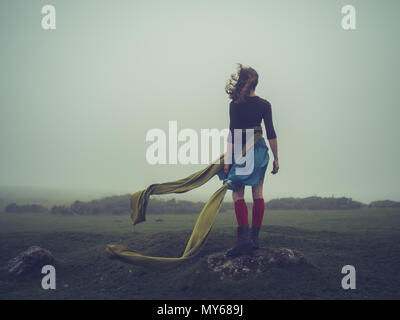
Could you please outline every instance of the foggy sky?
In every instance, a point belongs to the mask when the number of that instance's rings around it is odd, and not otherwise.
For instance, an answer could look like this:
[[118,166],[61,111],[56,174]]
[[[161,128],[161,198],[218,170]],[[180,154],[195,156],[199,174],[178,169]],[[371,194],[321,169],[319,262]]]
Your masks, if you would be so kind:
[[[36,186],[58,188],[82,188],[120,193],[131,193],[155,183],[176,180],[201,169],[205,165],[149,165],[146,161],[146,133],[153,128],[167,129],[169,120],[178,120],[178,129],[224,128],[228,127],[228,98],[224,91],[225,84],[238,62],[254,67],[260,76],[256,94],[270,102],[279,145],[280,173],[271,176],[272,162],[268,168],[264,190],[265,199],[289,196],[346,196],[366,202],[378,199],[399,200],[400,157],[398,120],[400,115],[399,99],[399,1],[321,1],[317,0],[297,1],[283,0],[265,1],[62,1],[50,0],[42,1],[2,0],[0,6],[1,59],[0,64],[0,185]],[[341,7],[350,3],[357,9],[357,31],[344,31],[341,27]],[[47,3],[56,7],[57,30],[46,31],[41,28],[41,9]],[[198,190],[176,197],[206,200],[221,183],[216,176],[210,183]]]

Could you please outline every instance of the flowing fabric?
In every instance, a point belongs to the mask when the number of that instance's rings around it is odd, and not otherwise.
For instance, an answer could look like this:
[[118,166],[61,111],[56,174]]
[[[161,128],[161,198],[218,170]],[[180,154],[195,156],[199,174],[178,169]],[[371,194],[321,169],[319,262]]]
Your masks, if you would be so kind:
[[[157,257],[145,256],[139,253],[135,252],[120,244],[109,244],[106,249],[107,252],[111,258],[116,258],[128,263],[147,267],[164,268],[170,268],[190,258],[194,257],[205,243],[214,222],[222,204],[225,195],[230,185],[228,179],[211,197],[207,202],[200,213],[186,247],[182,256],[170,258],[166,257]],[[158,184],[152,184],[146,189],[134,193],[131,197],[131,218],[134,226],[135,225],[146,220],[146,209],[151,195],[159,195],[175,193],[184,193],[199,187],[206,183],[213,177],[223,171],[224,161],[224,153],[218,159],[203,169],[185,178],[175,181]],[[260,126],[249,129],[254,129],[254,139],[253,143],[256,144],[262,137],[262,130]],[[254,145],[246,145],[242,151],[242,157],[246,151],[251,149]]]
[[[262,138],[257,141],[252,148],[251,147],[254,156],[249,158],[244,161],[235,161],[233,156],[233,163],[229,172],[227,174],[222,170],[217,173],[219,179],[225,182],[230,181],[228,189],[235,191],[242,185],[253,186],[258,186],[260,181],[264,179],[269,160],[268,148],[264,139]],[[238,170],[243,170],[246,166],[253,168],[246,174],[242,173],[238,173]]]

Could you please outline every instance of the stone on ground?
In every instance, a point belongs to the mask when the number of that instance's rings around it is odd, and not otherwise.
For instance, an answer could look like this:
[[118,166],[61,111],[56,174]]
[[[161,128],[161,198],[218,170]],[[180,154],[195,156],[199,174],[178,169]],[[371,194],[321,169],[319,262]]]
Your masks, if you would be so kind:
[[220,274],[220,279],[222,280],[226,278],[239,279],[243,278],[252,273],[260,273],[266,270],[271,266],[278,266],[282,267],[305,264],[306,260],[304,255],[298,251],[286,248],[259,248],[261,249],[255,250],[248,254],[235,257],[226,257],[226,251],[209,255],[207,261],[209,267],[215,272]]

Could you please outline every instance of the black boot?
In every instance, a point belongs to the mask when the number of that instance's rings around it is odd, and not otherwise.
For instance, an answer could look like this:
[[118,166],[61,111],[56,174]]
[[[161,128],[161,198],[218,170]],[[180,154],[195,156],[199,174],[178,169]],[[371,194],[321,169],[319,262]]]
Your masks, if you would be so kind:
[[259,247],[259,235],[260,227],[252,226],[251,233],[252,250],[253,249],[258,249]]
[[230,257],[232,257],[242,255],[247,253],[251,250],[251,246],[252,244],[249,238],[249,230],[248,226],[239,226],[237,229],[237,238],[236,245],[232,248],[227,251],[226,255]]

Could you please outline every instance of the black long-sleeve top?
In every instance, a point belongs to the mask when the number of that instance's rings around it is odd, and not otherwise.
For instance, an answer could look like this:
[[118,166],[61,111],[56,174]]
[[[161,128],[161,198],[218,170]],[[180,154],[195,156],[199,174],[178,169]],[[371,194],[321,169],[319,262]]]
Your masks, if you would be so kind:
[[276,138],[276,134],[273,123],[272,118],[272,112],[271,105],[268,101],[257,96],[248,96],[246,100],[240,103],[236,104],[232,101],[229,106],[230,124],[230,128],[232,139],[228,139],[229,142],[233,142],[234,133],[233,130],[236,129],[244,129],[249,128],[260,125],[263,119],[266,131],[267,139],[272,139]]

